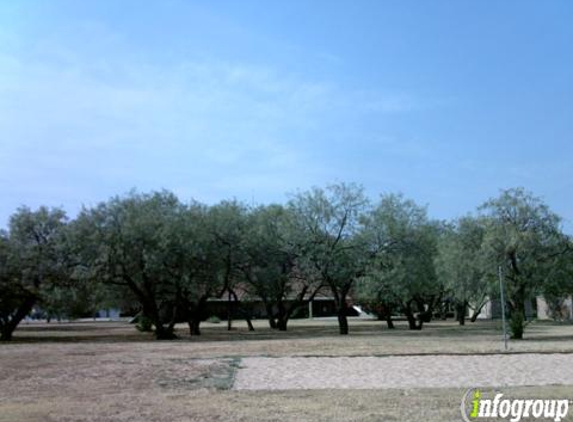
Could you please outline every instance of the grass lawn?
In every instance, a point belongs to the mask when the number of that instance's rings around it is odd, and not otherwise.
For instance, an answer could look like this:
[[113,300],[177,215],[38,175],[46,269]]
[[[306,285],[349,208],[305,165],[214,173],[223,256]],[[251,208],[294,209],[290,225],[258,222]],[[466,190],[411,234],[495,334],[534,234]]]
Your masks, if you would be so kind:
[[[184,325],[178,327],[179,340],[158,342],[151,339],[150,335],[137,332],[132,325],[117,322],[45,323],[23,324],[16,332],[12,343],[0,345],[0,421],[187,421],[192,420],[223,421],[282,420],[315,421],[360,420],[382,421],[460,421],[459,405],[464,389],[360,390],[236,391],[231,389],[233,378],[242,357],[265,356],[373,356],[425,354],[479,354],[498,353],[503,350],[499,322],[482,322],[460,327],[451,322],[431,322],[420,332],[409,331],[405,324],[397,323],[397,330],[389,330],[378,321],[350,320],[350,336],[338,336],[336,320],[293,320],[287,333],[268,329],[264,321],[255,321],[256,332],[248,332],[243,321],[236,322],[234,331],[228,332],[225,324],[202,324],[203,336],[189,338]],[[534,323],[527,327],[525,341],[510,342],[510,352],[573,353],[573,326],[548,323]],[[503,394],[523,398],[573,398],[573,386],[503,388]]]

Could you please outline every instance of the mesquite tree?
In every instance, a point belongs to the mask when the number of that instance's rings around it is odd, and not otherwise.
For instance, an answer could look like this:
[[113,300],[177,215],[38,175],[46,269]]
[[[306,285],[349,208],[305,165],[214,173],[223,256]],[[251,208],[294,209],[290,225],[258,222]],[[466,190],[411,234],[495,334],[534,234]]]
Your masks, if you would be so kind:
[[490,283],[485,268],[484,256],[482,246],[486,228],[485,221],[469,216],[459,219],[451,225],[443,230],[438,243],[439,252],[435,262],[439,278],[445,285],[448,296],[454,303],[456,310],[456,315],[460,325],[464,325],[468,307],[473,309],[472,321],[473,323],[491,295]]
[[366,221],[366,231],[369,247],[373,257],[369,263],[368,269],[358,284],[358,296],[369,304],[371,310],[382,309],[388,321],[388,326],[393,327],[389,315],[393,310],[403,313],[407,318],[410,329],[421,330],[424,322],[429,320],[435,306],[439,304],[443,296],[443,286],[437,282],[433,260],[436,253],[436,245],[439,226],[428,220],[426,209],[417,205],[413,201],[404,199],[401,195],[386,195],[381,197],[379,204],[368,214]]
[[23,318],[30,313],[35,305],[41,303],[42,299],[53,287],[66,283],[69,279],[71,267],[67,261],[66,220],[65,212],[60,209],[49,209],[41,206],[36,212],[24,207],[19,209],[10,219],[8,232],[0,234],[0,340],[10,340],[14,331]]
[[246,240],[246,259],[242,268],[247,289],[251,296],[260,298],[264,302],[270,327],[286,332],[288,322],[293,314],[315,296],[321,286],[319,281],[313,272],[303,271],[307,269],[302,260],[300,245],[304,243],[303,233],[298,233],[292,211],[279,205],[257,207],[250,215],[250,222]]
[[307,265],[318,274],[322,283],[328,286],[333,296],[337,311],[340,334],[348,334],[348,296],[356,280],[364,275],[369,256],[365,242],[361,235],[363,228],[361,218],[366,210],[368,203],[361,187],[355,185],[340,184],[329,186],[325,189],[316,188],[295,195],[289,203],[289,208],[294,214],[298,230],[304,234],[306,240],[301,246],[301,252]]
[[186,209],[177,225],[173,225],[169,238],[171,243],[169,255],[165,261],[168,262],[167,269],[176,288],[182,317],[187,320],[191,335],[201,335],[200,323],[209,317],[206,307],[209,298],[222,296],[225,290],[231,291],[236,274],[235,261],[240,254],[241,231],[239,222],[242,218],[243,208],[235,203],[223,203],[211,208],[193,202]]
[[547,276],[542,287],[542,293],[546,301],[548,309],[548,313],[554,320],[573,319],[573,310],[566,305],[566,298],[573,296],[573,240],[569,237],[563,236],[556,248],[555,257],[547,271]]
[[525,302],[539,292],[550,274],[550,269],[556,265],[559,258],[567,249],[567,245],[561,246],[563,238],[560,228],[560,218],[550,210],[548,206],[539,199],[522,188],[503,190],[499,197],[487,201],[480,209],[488,222],[484,243],[485,252],[489,258],[488,269],[494,280],[499,265],[501,266],[505,284],[507,303],[509,308],[511,333],[513,339],[522,339],[526,324],[525,315]]
[[[240,311],[243,309],[235,309],[241,306],[236,292],[236,288],[242,276],[241,267],[246,259],[245,252],[245,245],[247,238],[248,208],[243,204],[237,201],[223,201],[209,208],[207,225],[218,252],[217,257],[218,265],[217,274],[223,286],[223,290],[227,293],[227,329],[232,330],[232,316],[236,310]],[[245,314],[248,323],[251,328],[249,315]]]
[[82,211],[74,223],[77,240],[82,242],[82,265],[84,274],[94,280],[116,287],[118,291],[129,290],[140,304],[144,318],[149,320],[155,328],[155,334],[158,339],[174,339],[173,329],[177,319],[177,286],[167,268],[168,256],[173,252],[172,247],[171,228],[186,209],[173,194],[164,191],[150,194],[138,194],[133,192],[124,197],[115,197],[91,209]]

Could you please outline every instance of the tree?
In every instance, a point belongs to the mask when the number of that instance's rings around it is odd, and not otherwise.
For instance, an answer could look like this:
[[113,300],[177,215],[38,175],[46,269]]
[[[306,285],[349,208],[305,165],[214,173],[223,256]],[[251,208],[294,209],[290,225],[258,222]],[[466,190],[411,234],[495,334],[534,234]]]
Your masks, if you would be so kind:
[[573,243],[570,237],[562,236],[562,240],[555,245],[555,258],[549,261],[550,265],[547,268],[547,276],[543,283],[541,292],[548,306],[548,312],[551,317],[556,320],[561,320],[567,318],[571,318],[573,310],[567,310],[565,303],[566,298],[573,295]]
[[2,293],[0,297],[0,340],[11,340],[13,332],[24,317],[29,314],[34,306],[42,301],[44,291],[54,286],[58,286],[66,282],[69,276],[69,266],[66,260],[66,243],[65,231],[67,219],[63,210],[55,208],[51,209],[42,206],[36,212],[24,207],[18,210],[10,219],[8,233],[0,234],[0,289]]
[[179,308],[179,315],[187,321],[191,335],[201,335],[200,323],[208,318],[206,306],[209,298],[216,297],[221,297],[225,290],[230,288],[235,272],[234,268],[235,250],[226,243],[236,244],[228,235],[227,229],[232,229],[238,208],[233,205],[220,205],[210,209],[196,202],[188,206],[174,225],[167,236],[169,254],[165,257],[166,269],[175,288],[176,295],[173,303]]
[[177,286],[169,272],[166,263],[173,250],[171,240],[171,229],[186,209],[173,194],[163,191],[150,194],[139,194],[132,192],[124,198],[116,197],[90,210],[83,210],[74,224],[77,239],[82,239],[82,272],[92,280],[114,286],[120,291],[127,289],[137,298],[142,310],[143,317],[149,319],[155,328],[155,334],[158,339],[171,339],[175,337],[173,332],[177,317]]
[[[248,210],[245,205],[237,201],[223,201],[208,210],[208,225],[210,233],[213,237],[215,242],[215,247],[219,250],[218,255],[219,267],[218,271],[222,286],[222,295],[225,290],[228,294],[227,308],[227,316],[228,330],[232,330],[232,316],[236,306],[241,306],[236,293],[236,283],[241,280],[242,275],[241,268],[246,259],[245,250],[246,235],[248,220]],[[245,316],[251,329],[252,327],[249,315],[245,312]]]
[[497,267],[501,267],[505,282],[506,294],[510,317],[510,327],[513,339],[522,339],[525,326],[525,302],[540,291],[544,283],[550,275],[550,270],[567,248],[561,245],[563,237],[560,228],[560,218],[540,199],[521,188],[503,190],[498,198],[491,199],[481,206],[480,210],[488,222],[484,245],[489,261],[489,271],[492,277],[497,273]]
[[483,307],[487,303],[489,291],[489,285],[484,268],[484,262],[482,250],[482,245],[485,232],[485,222],[469,216],[459,219],[449,227],[445,229],[440,237],[438,248],[439,252],[436,258],[436,267],[439,279],[443,281],[449,296],[456,308],[456,315],[460,325],[464,325],[467,308],[472,307],[474,311],[472,317],[473,323]]
[[369,213],[366,224],[366,232],[369,245],[368,249],[374,258],[370,262],[368,270],[361,279],[358,287],[359,297],[368,303],[370,309],[383,309],[388,320],[388,326],[392,326],[389,316],[394,308],[406,315],[410,329],[422,330],[423,322],[429,320],[435,306],[441,302],[444,288],[437,281],[433,260],[436,254],[438,225],[428,220],[425,208],[416,205],[413,201],[404,199],[402,195],[384,195],[377,206]]
[[246,249],[247,258],[242,268],[247,286],[251,296],[260,298],[265,305],[271,328],[276,328],[282,331],[286,331],[288,322],[293,314],[316,295],[321,286],[313,275],[302,271],[301,265],[300,246],[303,239],[302,235],[296,232],[297,226],[294,222],[294,216],[291,210],[279,205],[260,206],[251,213],[250,218],[249,230],[246,236]]
[[301,245],[302,268],[307,267],[318,274],[322,283],[328,286],[333,296],[337,310],[340,334],[348,334],[347,306],[348,296],[355,281],[364,275],[369,257],[366,248],[366,244],[360,234],[363,228],[361,218],[368,204],[361,187],[353,184],[330,185],[326,189],[314,188],[310,191],[299,193],[293,197],[288,206],[294,216],[299,231],[304,234],[306,240]]

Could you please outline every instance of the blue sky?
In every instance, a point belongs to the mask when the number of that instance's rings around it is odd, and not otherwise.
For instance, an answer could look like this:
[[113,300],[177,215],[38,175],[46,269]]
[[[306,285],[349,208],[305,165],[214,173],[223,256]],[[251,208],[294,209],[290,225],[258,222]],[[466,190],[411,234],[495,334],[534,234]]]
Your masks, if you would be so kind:
[[185,200],[193,198],[210,204],[229,197],[257,203],[284,202],[289,192],[341,181],[361,183],[372,198],[387,192],[400,192],[422,204],[428,204],[431,217],[447,219],[466,214],[504,188],[523,186],[545,200],[564,220],[565,231],[573,234],[573,2],[567,1],[222,1],[26,1],[0,1],[0,226],[5,226],[11,213],[21,204],[63,206],[72,217],[83,204],[89,206],[135,187],[141,191],[167,188]]

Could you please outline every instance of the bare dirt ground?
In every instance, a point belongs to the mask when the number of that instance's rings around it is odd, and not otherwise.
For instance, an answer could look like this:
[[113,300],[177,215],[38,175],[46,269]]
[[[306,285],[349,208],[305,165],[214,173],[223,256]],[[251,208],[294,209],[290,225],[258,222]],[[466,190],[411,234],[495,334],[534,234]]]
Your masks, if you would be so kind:
[[[181,325],[179,333],[182,339],[172,342],[157,342],[125,323],[74,323],[28,324],[18,329],[13,344],[0,344],[0,421],[251,421],[255,420],[344,421],[459,421],[459,401],[466,390],[455,383],[443,383],[441,388],[426,388],[429,377],[418,368],[437,368],[438,363],[446,369],[468,367],[463,359],[477,359],[475,365],[485,364],[503,349],[497,323],[481,322],[463,327],[450,323],[431,323],[421,332],[411,332],[399,323],[397,330],[389,331],[379,322],[351,321],[351,335],[338,337],[336,322],[328,320],[293,321],[286,334],[267,329],[263,321],[256,322],[256,332],[248,333],[242,322],[236,323],[236,329],[229,333],[223,324],[205,324],[203,336],[191,339]],[[503,391],[506,395],[524,398],[573,398],[573,386],[568,383],[573,353],[573,325],[531,324],[526,332],[527,340],[510,343],[511,355],[502,357],[516,360],[501,367],[514,366],[527,386],[510,382]],[[325,359],[315,368],[315,378],[322,376],[338,379],[342,368],[353,368],[348,359],[364,359],[371,364],[363,369],[362,377],[375,379],[374,367],[387,379],[419,379],[421,384],[380,386],[358,381],[344,389],[339,385],[316,384],[309,389],[287,386],[280,390],[238,390],[242,378],[257,359],[264,360],[294,359],[296,369],[280,364],[294,378],[313,368],[309,359],[326,356],[331,366],[323,366]],[[539,377],[552,384],[551,374],[559,374],[554,385],[539,386]],[[375,359],[415,359],[399,363],[390,361],[382,365]],[[272,377],[278,383],[285,381],[285,376],[277,373]],[[488,379],[497,379],[494,372]]]

